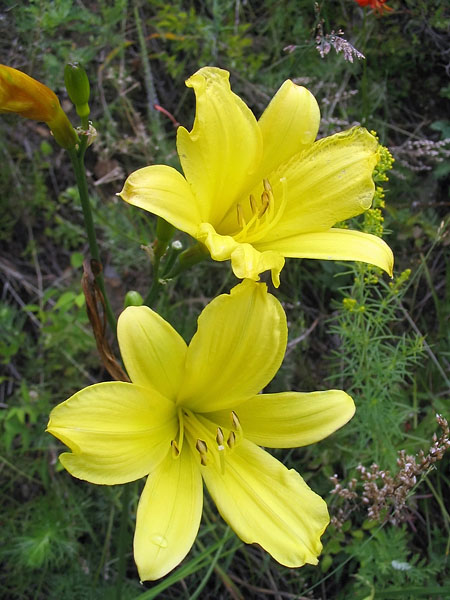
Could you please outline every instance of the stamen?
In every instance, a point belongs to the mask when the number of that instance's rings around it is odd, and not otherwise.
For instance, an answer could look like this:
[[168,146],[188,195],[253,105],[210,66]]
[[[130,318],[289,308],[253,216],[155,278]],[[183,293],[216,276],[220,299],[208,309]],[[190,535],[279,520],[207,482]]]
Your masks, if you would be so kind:
[[196,448],[200,454],[206,454],[208,450],[206,442],[200,439],[197,439],[196,446]]
[[180,453],[179,447],[178,446],[175,440],[172,440],[171,443],[172,455],[174,459],[177,459],[179,457]]
[[222,430],[219,426],[217,429],[216,442],[217,442],[219,451],[224,450],[224,435]]
[[238,416],[233,410],[231,413],[231,420],[234,432],[229,432],[234,434],[231,442],[230,435],[227,442],[231,449],[230,443],[236,445],[240,443],[243,438],[243,431]]
[[221,474],[224,475],[225,471],[225,456],[224,437],[222,429],[219,426],[217,429],[216,441],[218,445],[219,455],[219,459]]
[[246,223],[243,212],[242,206],[238,203],[236,206],[237,212],[237,218],[238,224],[240,228],[245,228],[246,224]]
[[238,431],[242,428],[241,427],[239,419],[237,415],[234,411],[231,411],[231,419],[233,428]]
[[232,431],[230,431],[227,441],[227,444],[230,449],[233,449],[236,443],[236,436],[234,432]]
[[265,191],[270,192],[268,193],[272,192],[272,188],[268,179],[264,178],[263,180],[263,184]]
[[178,440],[178,444],[179,450],[181,450],[183,446],[184,438],[184,422],[183,413],[185,416],[189,416],[186,412],[179,408],[177,412],[178,412],[179,431]]
[[270,197],[268,193],[269,192],[264,191],[261,196],[262,205],[258,216],[260,218],[263,216],[269,206],[270,202]]
[[208,465],[207,464],[207,444],[203,440],[197,439],[196,446],[196,448],[200,455],[201,463],[204,466]]
[[253,215],[256,214],[257,210],[256,200],[255,199],[252,193],[251,195],[250,193],[249,200],[251,211]]

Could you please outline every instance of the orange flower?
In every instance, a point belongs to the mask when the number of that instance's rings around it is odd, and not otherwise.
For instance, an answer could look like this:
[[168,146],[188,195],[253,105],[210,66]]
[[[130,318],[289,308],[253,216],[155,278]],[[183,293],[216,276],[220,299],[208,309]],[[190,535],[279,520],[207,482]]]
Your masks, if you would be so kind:
[[61,106],[56,94],[45,85],[16,69],[0,64],[0,113],[15,113],[29,119],[45,122],[51,130],[58,144],[65,148],[72,148],[77,142],[77,136],[71,124]]
[[379,13],[381,16],[383,13],[383,11],[389,12],[393,10],[393,9],[385,4],[386,0],[355,0],[361,7],[370,6],[373,11]]

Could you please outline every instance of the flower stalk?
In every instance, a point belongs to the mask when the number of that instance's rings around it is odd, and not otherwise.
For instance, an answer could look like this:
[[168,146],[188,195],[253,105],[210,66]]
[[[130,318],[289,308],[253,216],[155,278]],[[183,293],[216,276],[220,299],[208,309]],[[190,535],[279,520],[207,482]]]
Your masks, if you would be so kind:
[[[84,161],[84,149],[82,146],[78,151],[74,148],[68,149],[68,151],[73,167],[80,198],[84,219],[85,227],[88,238],[89,247],[91,258],[101,264],[100,255],[96,237],[89,196]],[[97,283],[104,298],[106,315],[111,330],[115,332],[117,327],[116,320],[107,295],[104,282],[103,274],[99,272],[96,277]]]

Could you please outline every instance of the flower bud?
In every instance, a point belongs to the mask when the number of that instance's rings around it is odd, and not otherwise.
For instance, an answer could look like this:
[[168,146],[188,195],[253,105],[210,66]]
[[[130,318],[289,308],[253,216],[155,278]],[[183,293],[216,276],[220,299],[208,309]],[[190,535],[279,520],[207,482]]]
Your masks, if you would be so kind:
[[85,69],[77,62],[67,64],[64,71],[64,78],[65,84],[69,97],[75,106],[77,114],[81,117],[87,117],[90,113],[90,109],[88,103],[90,95],[90,84]]
[[78,141],[78,137],[66,115],[62,109],[56,94],[45,85],[16,69],[0,64],[0,113],[15,113],[29,119],[45,122],[51,130],[58,144],[67,149],[75,146]]
[[130,306],[141,306],[145,303],[140,293],[134,290],[129,290],[125,296],[124,301],[124,308],[126,308]]

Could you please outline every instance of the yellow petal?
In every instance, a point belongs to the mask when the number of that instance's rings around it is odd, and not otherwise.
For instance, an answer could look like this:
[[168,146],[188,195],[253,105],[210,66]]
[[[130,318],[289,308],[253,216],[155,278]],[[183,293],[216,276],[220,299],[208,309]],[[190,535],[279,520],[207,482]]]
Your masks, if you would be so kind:
[[[349,421],[355,412],[353,399],[341,390],[330,390],[310,393],[289,392],[274,394],[259,394],[239,406],[236,412],[246,438],[261,446],[277,448],[299,447],[314,443],[326,437]],[[230,417],[229,411],[222,411],[215,413],[211,413],[205,416],[212,421],[224,427],[229,427]]]
[[317,564],[317,558],[322,548],[320,538],[329,521],[327,506],[323,499],[311,490],[296,471],[288,469],[269,454],[245,439],[226,458],[223,473],[213,460],[202,468],[202,474],[208,489],[223,518],[245,543],[258,543],[280,563],[289,567],[299,567],[306,563]]
[[258,122],[263,136],[263,156],[259,170],[261,179],[267,176],[281,164],[313,143],[317,135],[320,119],[320,112],[317,102],[314,97],[306,88],[297,85],[288,79],[282,85],[266,109]]
[[206,412],[234,407],[258,392],[272,379],[281,364],[286,347],[287,333],[286,319],[284,311],[278,300],[267,292],[266,284],[259,284],[247,279],[232,289],[230,295],[224,294],[214,299],[203,311],[198,320],[198,329],[191,342],[187,352],[185,380],[181,388],[178,402],[196,412]]
[[199,228],[196,236],[208,249],[212,258],[215,260],[222,261],[231,259],[231,263],[234,274],[241,279],[251,279],[258,282],[260,273],[271,270],[273,283],[275,287],[279,287],[280,281],[280,273],[284,265],[284,258],[281,253],[270,250],[262,252],[258,251],[250,244],[236,242],[231,236],[218,234],[210,223],[202,223]]
[[193,457],[187,443],[178,458],[174,459],[171,452],[153,473],[149,475],[138,505],[136,527],[134,542],[134,554],[141,581],[154,580],[164,576],[181,562],[193,545],[200,523],[203,499],[202,480],[197,457]]
[[250,174],[254,174],[259,163],[262,149],[261,133],[253,114],[243,101],[231,91],[228,72],[214,67],[204,67],[186,81],[186,85],[193,88],[196,96],[196,115],[193,128],[191,132],[180,126],[177,133],[177,145],[179,157],[187,180],[191,185],[200,207],[203,221],[218,224],[231,205],[248,185]]
[[170,449],[170,443],[176,434],[178,424],[174,404],[156,392],[152,392],[136,385],[123,382],[106,382],[87,387],[53,409],[51,413],[47,431],[59,439],[71,449],[73,453],[64,453],[59,457],[63,465],[74,477],[98,484],[120,484],[135,480],[146,475],[158,465]]
[[282,239],[276,242],[260,244],[261,249],[268,249],[272,246],[286,257],[301,258],[309,258],[325,260],[350,260],[363,262],[375,265],[384,270],[392,277],[394,260],[392,251],[382,239],[373,235],[353,230],[333,228],[328,231],[316,233],[307,233]]
[[231,258],[231,254],[239,245],[230,235],[222,235],[216,232],[215,228],[209,223],[201,223],[196,233],[195,237],[207,247],[213,260],[222,261],[228,260]]
[[[263,242],[277,241],[281,238],[308,232],[326,231],[336,223],[362,213],[371,206],[375,188],[372,178],[373,171],[378,159],[378,144],[375,138],[361,126],[322,139],[316,142],[306,151],[293,157],[289,162],[281,166],[270,178],[275,198],[281,198],[284,192],[282,185],[286,185],[287,204],[280,220],[275,228],[268,232]],[[286,184],[281,181],[285,177]]]
[[124,201],[162,217],[177,228],[194,236],[196,232],[198,225],[202,220],[198,204],[189,185],[183,176],[173,168],[165,165],[154,165],[137,170],[128,177],[122,191],[118,194]]
[[258,281],[260,273],[270,270],[273,284],[276,288],[280,286],[280,274],[285,262],[283,255],[277,251],[268,250],[261,252],[248,243],[243,243],[238,245],[231,255],[231,263],[234,274],[239,278],[246,278]]
[[146,306],[135,307],[131,306],[121,313],[118,322],[118,339],[122,357],[126,368],[132,382],[141,386],[156,390],[165,397],[174,400],[180,386],[183,374],[187,348],[186,344],[180,335],[174,330],[172,326],[156,313]]

